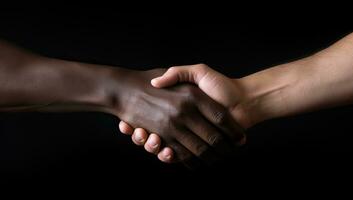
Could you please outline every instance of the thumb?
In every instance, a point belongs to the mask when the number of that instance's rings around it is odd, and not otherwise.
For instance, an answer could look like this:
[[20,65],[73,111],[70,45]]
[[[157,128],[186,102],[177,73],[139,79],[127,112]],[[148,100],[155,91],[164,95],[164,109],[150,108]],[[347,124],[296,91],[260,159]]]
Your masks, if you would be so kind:
[[197,83],[196,80],[197,82],[196,74],[193,69],[193,66],[181,66],[177,67],[172,67],[167,70],[162,76],[152,79],[151,82],[152,86],[156,87],[157,88],[161,88],[174,85],[175,84],[179,82],[188,82]]

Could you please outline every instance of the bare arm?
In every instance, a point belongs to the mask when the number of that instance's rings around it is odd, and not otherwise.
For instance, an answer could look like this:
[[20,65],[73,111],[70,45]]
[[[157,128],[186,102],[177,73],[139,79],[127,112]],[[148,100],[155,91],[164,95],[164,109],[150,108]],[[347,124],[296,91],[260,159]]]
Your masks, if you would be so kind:
[[[168,90],[161,90],[154,88],[150,85],[150,80],[154,77],[162,75],[165,71],[164,69],[157,69],[146,71],[136,71],[115,67],[74,62],[40,56],[14,46],[0,40],[0,112],[37,111],[46,112],[89,111],[104,112],[112,114],[128,122],[135,127],[143,126],[150,131],[159,132],[168,145],[172,147],[177,154],[178,161],[183,161],[197,157],[207,162],[214,162],[216,153],[224,154],[229,152],[243,136],[243,132],[228,113],[225,108],[210,98],[195,86],[184,84]],[[226,142],[226,138],[232,139],[233,144]],[[205,132],[204,127],[210,127]],[[215,125],[221,128],[216,130]]]
[[104,77],[108,71],[103,68],[98,66],[55,59],[53,59],[37,55],[11,45],[4,41],[0,41],[0,111],[18,111],[49,110],[58,112],[61,111],[87,111],[85,110],[99,111],[107,105],[108,97],[105,92],[104,81]]
[[[170,68],[163,75],[152,80],[151,83],[154,87],[161,88],[170,86],[180,82],[190,82],[194,83],[209,96],[227,108],[234,118],[243,128],[247,128],[265,120],[297,114],[310,111],[353,103],[353,33],[352,33],[328,48],[321,51],[316,54],[297,61],[273,67],[239,79],[232,79],[223,75],[203,64],[184,66],[179,66]],[[138,145],[145,145],[146,150],[152,152],[150,144],[155,143],[159,139],[157,135],[153,134],[147,139],[147,134],[142,135],[137,132],[132,133],[132,128],[126,123],[122,121],[119,128],[126,134],[132,134],[133,139],[139,136],[144,137],[143,142],[134,141]],[[154,151],[158,156],[160,160],[164,161],[168,153]]]
[[238,82],[244,90],[245,94],[239,108],[243,112],[247,112],[254,113],[250,118],[253,124],[271,118],[286,116],[330,107],[343,105],[353,103],[353,34],[350,34],[327,49],[323,50],[312,56],[291,63],[285,64],[268,69],[234,81],[237,85]]

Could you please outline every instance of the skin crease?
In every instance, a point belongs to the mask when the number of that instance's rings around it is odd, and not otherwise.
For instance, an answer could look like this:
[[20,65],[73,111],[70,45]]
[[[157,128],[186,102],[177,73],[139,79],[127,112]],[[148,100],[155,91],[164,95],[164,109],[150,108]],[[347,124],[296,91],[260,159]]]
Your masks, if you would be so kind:
[[[114,67],[61,60],[41,56],[16,47],[4,41],[0,41],[0,112],[24,112],[28,111],[47,112],[84,112],[88,111],[101,112],[112,114],[129,123],[132,127],[122,125],[118,126],[124,131],[131,132],[133,127],[143,127],[151,133],[158,132],[159,137],[155,134],[151,134],[146,147],[150,152],[158,151],[162,149],[160,136],[163,140],[163,144],[174,149],[163,149],[161,154],[165,155],[165,161],[181,161],[187,163],[197,161],[201,161],[208,164],[215,162],[219,157],[226,156],[237,146],[239,141],[244,137],[244,133],[225,108],[202,92],[198,87],[188,84],[184,84],[166,89],[158,89],[150,85],[150,80],[155,77],[160,76],[167,70],[157,69],[146,71],[137,71]],[[140,144],[146,136],[143,129],[134,129],[135,136],[133,140],[136,144]]]
[[[239,79],[231,79],[215,71],[206,65],[202,64],[186,66],[172,67],[161,77],[157,77],[150,82],[155,88],[161,88],[171,86],[181,82],[188,82],[195,83],[204,92],[212,98],[226,107],[238,123],[244,128],[248,128],[262,121],[274,118],[292,115],[342,105],[351,104],[353,100],[353,34],[350,34],[328,48],[306,58],[293,62],[273,67]],[[121,121],[120,126],[125,128],[120,131],[134,138],[138,136],[142,138],[136,145],[145,145],[145,149],[151,153],[150,143],[154,144],[159,142],[155,135],[150,139],[147,131],[139,129],[139,133],[134,132],[127,122]],[[166,154],[156,150],[152,152],[158,155],[159,159],[164,162],[168,161],[173,158],[173,154]]]

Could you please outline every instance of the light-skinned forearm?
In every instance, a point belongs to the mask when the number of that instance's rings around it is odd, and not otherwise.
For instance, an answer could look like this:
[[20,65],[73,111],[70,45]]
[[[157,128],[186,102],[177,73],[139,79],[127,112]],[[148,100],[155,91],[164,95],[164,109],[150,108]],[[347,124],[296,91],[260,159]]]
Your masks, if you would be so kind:
[[294,62],[273,67],[234,81],[241,86],[245,94],[238,107],[233,110],[237,113],[252,113],[247,115],[247,117],[250,125],[267,119],[286,116],[320,109],[353,103],[353,34],[350,34],[330,47],[314,55]]

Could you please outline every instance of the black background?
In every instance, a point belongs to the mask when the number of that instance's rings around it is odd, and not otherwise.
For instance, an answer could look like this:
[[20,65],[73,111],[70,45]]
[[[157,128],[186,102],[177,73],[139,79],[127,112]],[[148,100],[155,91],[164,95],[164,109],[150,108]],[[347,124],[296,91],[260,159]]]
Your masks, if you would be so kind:
[[[145,153],[143,149],[133,145],[129,137],[119,134],[117,126],[119,121],[116,117],[99,113],[44,114],[34,113],[10,114],[0,114],[0,156],[2,180],[22,180],[71,181],[85,182],[95,180],[105,181],[138,180],[154,177],[160,180],[170,180],[174,178],[193,180],[204,180],[203,178],[217,177],[241,180],[251,177],[265,177],[264,181],[273,177],[314,177],[325,180],[328,176],[338,178],[343,171],[345,178],[350,169],[350,161],[353,151],[352,122],[353,106],[347,106],[288,118],[273,120],[259,124],[248,130],[248,144],[233,158],[211,168],[189,171],[178,165],[166,165],[159,162],[155,157]],[[217,70],[231,77],[241,77],[272,66],[304,57],[328,46],[352,31],[351,27],[342,27],[337,21],[317,16],[303,20],[283,19],[283,13],[270,17],[264,13],[254,16],[250,14],[234,14],[238,11],[216,14],[209,11],[195,12],[185,12],[181,10],[174,12],[124,12],[120,9],[106,7],[62,9],[51,7],[40,7],[35,10],[26,11],[11,8],[1,8],[0,37],[28,49],[47,56],[78,61],[111,65],[140,70],[186,64],[205,63]]]

